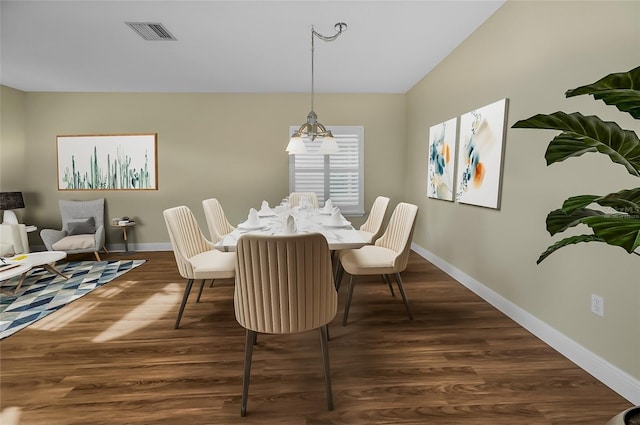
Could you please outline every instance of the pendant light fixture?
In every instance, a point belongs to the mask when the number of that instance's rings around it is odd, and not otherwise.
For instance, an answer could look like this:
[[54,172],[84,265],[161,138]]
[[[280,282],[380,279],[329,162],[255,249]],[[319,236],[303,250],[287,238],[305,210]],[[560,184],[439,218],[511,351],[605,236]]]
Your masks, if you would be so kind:
[[332,36],[325,36],[315,31],[313,25],[311,29],[311,111],[308,113],[306,122],[296,131],[292,135],[286,149],[289,154],[302,154],[308,152],[303,140],[308,140],[321,142],[319,153],[324,154],[332,154],[338,152],[338,146],[330,130],[327,130],[318,120],[317,115],[314,111],[314,43],[315,37],[327,42],[335,40],[341,33],[347,29],[347,24],[341,22],[335,24],[334,28],[337,32]]

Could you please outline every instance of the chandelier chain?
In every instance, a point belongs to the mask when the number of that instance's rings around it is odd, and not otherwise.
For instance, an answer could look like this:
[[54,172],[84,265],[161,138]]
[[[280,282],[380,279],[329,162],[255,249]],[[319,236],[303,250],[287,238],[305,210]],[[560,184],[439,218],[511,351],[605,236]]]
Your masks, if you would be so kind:
[[311,111],[313,111],[314,99],[314,63],[315,41],[315,37],[327,42],[333,41],[339,37],[341,33],[347,29],[347,23],[340,22],[335,24],[334,28],[338,31],[332,36],[326,36],[316,31],[312,25],[311,32]]
[[320,146],[319,153],[327,155],[337,153],[339,149],[331,131],[319,122],[316,114],[313,109],[314,105],[315,91],[315,37],[328,42],[337,39],[341,33],[347,29],[347,24],[340,22],[334,25],[336,33],[330,36],[326,36],[320,33],[316,32],[314,26],[311,27],[311,109],[307,117],[306,122],[301,125],[299,129],[292,134],[286,150],[289,154],[299,154],[308,153],[303,138],[313,141],[318,139],[322,141]]

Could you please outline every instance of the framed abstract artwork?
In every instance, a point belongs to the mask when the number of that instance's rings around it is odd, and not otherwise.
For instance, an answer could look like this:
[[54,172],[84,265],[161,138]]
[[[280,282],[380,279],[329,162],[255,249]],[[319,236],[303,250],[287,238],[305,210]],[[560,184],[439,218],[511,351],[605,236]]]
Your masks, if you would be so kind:
[[499,208],[505,128],[508,99],[503,99],[482,107],[460,116],[460,127],[458,143],[457,178],[456,182],[457,186],[455,198],[457,202],[497,209]]
[[453,201],[455,190],[454,182],[455,172],[455,156],[456,142],[457,118],[453,118],[431,127],[430,126],[429,137],[428,171],[427,178],[427,195],[431,198]]
[[57,156],[58,190],[157,190],[157,133],[142,134],[71,135],[57,136]]

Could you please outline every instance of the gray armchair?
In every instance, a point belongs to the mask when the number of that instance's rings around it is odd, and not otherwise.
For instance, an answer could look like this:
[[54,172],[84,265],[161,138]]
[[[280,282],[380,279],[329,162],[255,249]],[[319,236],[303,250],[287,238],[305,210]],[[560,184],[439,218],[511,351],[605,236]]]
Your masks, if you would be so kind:
[[100,262],[99,250],[104,247],[105,239],[104,216],[104,198],[88,201],[72,201],[60,200],[59,204],[62,221],[62,230],[44,229],[39,233],[48,251],[64,251],[70,254],[93,252],[96,259]]

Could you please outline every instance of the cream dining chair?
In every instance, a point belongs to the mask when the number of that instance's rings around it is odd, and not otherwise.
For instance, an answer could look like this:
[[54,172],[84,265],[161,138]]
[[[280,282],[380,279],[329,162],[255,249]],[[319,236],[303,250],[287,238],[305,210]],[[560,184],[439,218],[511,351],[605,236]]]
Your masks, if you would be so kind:
[[358,232],[361,233],[370,244],[375,242],[380,237],[383,232],[383,224],[387,208],[390,201],[389,197],[378,196],[374,202],[366,222],[361,225]]
[[202,201],[202,205],[204,210],[206,220],[211,240],[214,244],[216,243],[225,236],[231,233],[236,228],[229,223],[229,222],[219,201],[215,198],[211,198]]
[[306,197],[310,200],[312,205],[315,209],[319,208],[319,204],[317,194],[314,192],[291,192],[289,196],[289,203],[291,208],[299,206],[300,202],[302,198]]
[[384,233],[373,245],[366,245],[360,248],[340,251],[339,258],[340,263],[338,276],[336,280],[336,286],[339,290],[343,270],[350,274],[348,294],[344,312],[343,325],[346,325],[354,288],[354,276],[361,275],[381,275],[385,283],[392,289],[390,275],[394,274],[399,289],[408,315],[412,321],[413,316],[410,310],[403,283],[400,274],[407,266],[411,243],[418,209],[416,205],[405,203],[399,203],[394,210]]
[[316,233],[285,236],[244,235],[239,238],[237,246],[237,263],[234,301],[236,321],[246,329],[245,361],[242,394],[241,417],[246,415],[252,355],[257,333],[276,334],[289,334],[319,329],[325,379],[325,387],[328,409],[333,411],[333,404],[329,364],[327,324],[335,317],[337,310],[337,293],[333,282],[331,260],[328,245],[323,235]]
[[164,210],[163,214],[169,235],[177,265],[180,275],[188,281],[184,291],[183,297],[175,324],[175,329],[179,327],[180,323],[194,280],[202,280],[198,297],[198,302],[206,280],[230,278],[235,277],[235,252],[223,252],[215,249],[212,243],[205,238],[191,210],[184,205]]

